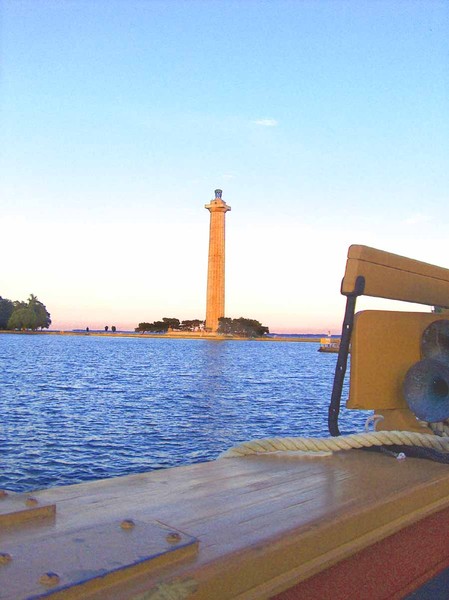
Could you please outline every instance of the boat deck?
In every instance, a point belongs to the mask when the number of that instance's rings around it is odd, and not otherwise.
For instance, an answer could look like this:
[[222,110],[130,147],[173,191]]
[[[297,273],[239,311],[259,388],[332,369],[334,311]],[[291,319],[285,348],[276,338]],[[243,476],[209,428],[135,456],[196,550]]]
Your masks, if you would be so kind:
[[[12,560],[0,565],[0,598],[17,600],[51,593],[64,598],[132,598],[136,600],[255,598],[270,598],[306,580],[300,596],[284,596],[307,598],[349,598],[357,577],[354,560],[379,568],[373,559],[362,555],[382,540],[394,540],[394,535],[401,530],[421,544],[425,536],[415,524],[432,515],[444,516],[449,509],[449,466],[420,459],[397,460],[392,457],[365,451],[351,450],[312,458],[283,453],[230,459],[39,491],[24,505],[30,494],[9,494],[0,501],[0,556],[8,554]],[[128,571],[122,566],[132,560],[124,542],[122,557],[114,558],[117,571],[108,580],[107,571],[111,570],[111,555],[121,544],[116,535],[130,536],[141,543],[155,559],[144,562],[141,548],[136,550],[141,564]],[[418,581],[446,566],[449,551],[445,542],[443,550],[433,550],[434,557],[417,559],[408,545],[415,571],[406,580]],[[357,599],[402,597],[407,583],[396,572],[386,591],[377,583],[370,591],[357,593]],[[333,581],[340,589],[328,588],[329,596],[324,595],[315,574],[331,573],[333,565],[348,562],[352,577],[334,574]],[[88,572],[81,565],[80,552],[99,565]],[[39,574],[58,573],[59,581],[39,583]],[[26,560],[30,581],[16,574],[22,561]],[[118,524],[131,518],[136,524],[118,534]],[[161,530],[169,535],[165,540],[153,542]],[[76,553],[69,548],[77,541],[83,549]],[[56,504],[56,514],[45,507]],[[66,587],[75,582],[85,587]],[[26,512],[17,512],[20,504]]]

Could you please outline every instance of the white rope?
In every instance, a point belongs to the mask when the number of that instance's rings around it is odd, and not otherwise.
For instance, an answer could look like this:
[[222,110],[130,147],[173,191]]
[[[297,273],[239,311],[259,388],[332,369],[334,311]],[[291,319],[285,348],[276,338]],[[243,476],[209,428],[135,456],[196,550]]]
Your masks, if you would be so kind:
[[[257,439],[237,445],[221,454],[219,458],[227,458],[284,451],[294,452],[298,451],[309,452],[336,451],[373,446],[394,445],[401,445],[425,447],[447,452],[449,451],[449,437],[445,434],[434,435],[403,431],[377,431],[370,433],[362,433],[343,436],[324,438],[309,438],[297,437]],[[449,429],[449,423],[445,425]]]

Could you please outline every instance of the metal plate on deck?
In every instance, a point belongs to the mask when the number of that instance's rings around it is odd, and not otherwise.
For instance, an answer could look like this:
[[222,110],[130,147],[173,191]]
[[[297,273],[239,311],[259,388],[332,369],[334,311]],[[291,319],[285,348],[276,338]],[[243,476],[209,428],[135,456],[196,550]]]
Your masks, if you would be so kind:
[[62,591],[64,598],[81,597],[85,594],[122,581],[124,577],[145,573],[196,554],[198,543],[197,539],[175,530],[135,520],[125,520],[93,526],[72,531],[55,533],[42,538],[14,544],[0,539],[0,600],[17,600],[47,597]]
[[39,499],[28,494],[18,494],[3,492],[0,496],[0,528],[4,526],[12,526],[38,519],[51,518],[55,516],[56,510],[55,504],[42,503]]

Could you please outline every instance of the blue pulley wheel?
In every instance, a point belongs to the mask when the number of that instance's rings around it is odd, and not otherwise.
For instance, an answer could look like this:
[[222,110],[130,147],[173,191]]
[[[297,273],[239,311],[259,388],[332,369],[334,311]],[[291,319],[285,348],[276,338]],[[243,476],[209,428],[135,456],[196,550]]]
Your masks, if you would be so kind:
[[421,338],[421,358],[432,358],[444,361],[449,364],[449,320],[445,319],[432,322],[424,331]]
[[449,418],[449,366],[439,360],[426,358],[412,365],[406,374],[403,385],[403,393],[409,407],[418,419],[430,422],[438,422]]

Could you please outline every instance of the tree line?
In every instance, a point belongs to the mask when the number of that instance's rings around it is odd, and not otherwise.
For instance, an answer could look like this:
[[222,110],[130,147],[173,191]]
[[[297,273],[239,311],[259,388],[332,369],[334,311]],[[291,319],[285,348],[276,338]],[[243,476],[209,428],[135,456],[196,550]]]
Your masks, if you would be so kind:
[[[224,317],[219,319],[218,334],[227,335],[232,335],[242,337],[262,337],[269,333],[269,328],[262,325],[259,321],[242,317],[235,319]],[[205,321],[200,319],[186,320],[181,321],[177,318],[169,318],[165,317],[161,320],[152,322],[141,322],[135,329],[136,332],[145,333],[165,333],[169,330],[191,332],[205,330]]]
[[44,304],[38,300],[37,296],[30,294],[28,301],[12,301],[8,299],[0,297],[0,329],[5,330],[34,330],[48,328],[51,323],[51,317]]
[[257,320],[240,317],[235,319],[223,317],[219,319],[218,333],[222,334],[233,335],[244,337],[262,337],[269,333],[269,328],[263,325]]
[[190,331],[190,332],[203,330],[205,322],[202,320],[197,319],[180,321],[178,318],[169,318],[165,317],[159,321],[139,323],[138,327],[136,327],[134,331],[144,333],[146,332],[151,333],[166,333],[169,329],[179,331]]

